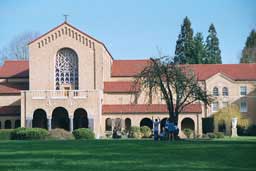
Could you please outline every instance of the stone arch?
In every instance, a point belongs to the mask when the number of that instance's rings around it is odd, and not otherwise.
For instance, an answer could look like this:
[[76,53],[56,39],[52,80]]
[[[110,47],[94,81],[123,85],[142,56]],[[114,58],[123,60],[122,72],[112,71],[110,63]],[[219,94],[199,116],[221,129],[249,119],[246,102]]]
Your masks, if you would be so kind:
[[14,127],[16,128],[20,127],[20,120],[18,119],[19,120],[15,120],[15,124]]
[[162,132],[165,127],[166,121],[168,118],[163,118],[160,123],[160,132]]
[[88,117],[87,112],[86,110],[82,108],[79,108],[75,110],[74,115],[73,121],[74,129],[83,128],[88,128]]
[[130,130],[131,126],[131,119],[130,118],[126,118],[125,121],[125,130]]
[[122,120],[120,118],[116,118],[114,122],[114,127],[119,131],[121,131],[122,127]]
[[140,127],[145,126],[147,126],[151,129],[153,129],[153,121],[151,119],[147,118],[143,118],[140,122]]
[[33,114],[32,127],[35,128],[42,128],[47,129],[47,115],[45,111],[46,110],[40,109],[36,109]]
[[5,123],[5,129],[11,129],[12,128],[11,124],[11,120],[6,120]]
[[181,123],[181,130],[185,130],[183,129],[188,128],[194,131],[195,131],[195,124],[193,119],[186,117],[188,118],[184,118]]
[[57,107],[53,110],[52,115],[52,126],[53,130],[55,128],[61,128],[66,130],[70,130],[69,125],[70,122],[69,119],[68,111],[63,107]]
[[76,52],[73,49],[65,47],[66,48],[62,48],[57,52],[55,60],[55,89],[58,90],[65,89],[63,86],[67,87],[69,89],[74,89],[78,90],[79,89],[78,85],[79,86],[78,63],[78,56]]
[[105,131],[112,131],[112,119],[110,118],[106,118],[105,123]]

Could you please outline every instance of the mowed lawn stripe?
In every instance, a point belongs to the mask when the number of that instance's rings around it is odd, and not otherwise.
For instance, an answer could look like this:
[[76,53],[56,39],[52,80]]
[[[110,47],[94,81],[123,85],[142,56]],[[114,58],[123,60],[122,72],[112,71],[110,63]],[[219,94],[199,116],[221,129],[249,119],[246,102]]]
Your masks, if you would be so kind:
[[91,171],[106,170],[110,171],[115,170],[125,171],[146,170],[192,170],[202,171],[213,170],[255,170],[256,166],[255,158],[256,150],[256,138],[244,139],[213,141],[189,141],[167,142],[155,142],[151,140],[106,140],[78,141],[74,140],[68,141],[0,141],[0,170],[18,170],[22,171],[26,170],[37,171],[55,170],[66,171],[93,170]]

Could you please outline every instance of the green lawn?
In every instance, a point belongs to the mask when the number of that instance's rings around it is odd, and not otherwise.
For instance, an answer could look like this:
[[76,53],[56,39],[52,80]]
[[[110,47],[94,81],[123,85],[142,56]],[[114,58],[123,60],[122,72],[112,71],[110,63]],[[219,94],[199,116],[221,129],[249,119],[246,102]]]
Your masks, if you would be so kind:
[[188,171],[193,170],[201,171],[216,170],[226,170],[230,171],[241,170],[256,170],[256,137],[252,138],[238,138],[234,139],[226,138],[222,140],[210,141],[190,141],[168,142],[154,142],[150,140],[115,140],[71,141],[0,141],[0,171],[12,170],[19,171],[23,170],[44,171],[48,170],[57,171],[78,171],[82,170],[86,171],[90,170],[97,171],[101,171],[105,170],[110,171],[116,170],[120,171],[149,170],[147,171],[176,170]]

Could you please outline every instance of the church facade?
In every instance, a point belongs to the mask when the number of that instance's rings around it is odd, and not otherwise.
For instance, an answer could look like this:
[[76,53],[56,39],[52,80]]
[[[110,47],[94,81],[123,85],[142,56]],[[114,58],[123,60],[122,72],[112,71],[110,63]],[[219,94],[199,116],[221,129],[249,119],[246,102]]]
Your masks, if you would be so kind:
[[[149,64],[149,60],[115,60],[102,42],[94,38],[74,27],[68,23],[65,22],[29,43],[29,61],[5,61],[0,68],[0,128],[5,129],[20,127],[40,127],[50,130],[56,128],[62,128],[71,131],[78,128],[85,127],[91,128],[95,133],[97,137],[102,137],[113,130],[115,126],[124,129],[128,129],[132,126],[141,126],[146,125],[153,128],[152,118],[161,118],[161,125],[162,127],[168,117],[168,112],[164,101],[160,95],[154,95],[150,101],[145,92],[140,92],[138,97],[134,98],[134,93],[140,90],[138,86],[134,88],[133,84],[134,76],[144,69],[143,68]],[[255,91],[256,83],[256,64],[199,64],[190,66],[198,76],[198,81],[202,82],[203,87],[217,98],[209,107],[199,102],[192,104],[184,109],[179,116],[179,121],[178,125],[180,129],[189,128],[194,130],[194,134],[199,136],[202,135],[202,119],[210,116],[219,109],[233,103],[238,105],[242,114],[246,117],[250,118],[253,123],[256,123],[256,95]],[[180,134],[182,137],[182,130]]]

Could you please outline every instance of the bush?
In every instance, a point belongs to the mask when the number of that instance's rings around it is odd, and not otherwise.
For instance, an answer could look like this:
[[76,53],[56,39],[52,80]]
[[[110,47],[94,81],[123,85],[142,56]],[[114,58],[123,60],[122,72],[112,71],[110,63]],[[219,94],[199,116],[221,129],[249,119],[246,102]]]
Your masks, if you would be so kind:
[[11,133],[11,139],[14,140],[34,140],[45,139],[48,135],[48,131],[44,129],[40,128],[18,128],[14,129]]
[[141,138],[141,136],[140,127],[136,126],[132,126],[129,132],[129,133],[128,137],[131,138],[138,138],[136,139]]
[[183,131],[183,132],[187,138],[190,138],[193,133],[193,130],[189,129],[190,128],[185,128]]
[[224,133],[222,132],[216,132],[214,133],[215,137],[216,138],[224,138]]
[[73,134],[68,131],[67,131],[63,129],[58,128],[54,129],[51,129],[53,130],[49,131],[48,139],[59,140],[73,140],[74,138]]
[[210,138],[212,139],[216,137],[214,133],[207,133],[206,135]]
[[4,130],[0,130],[0,140],[10,140],[11,138],[11,132],[14,130],[10,129],[2,129]]
[[249,126],[247,130],[247,134],[250,136],[256,136],[256,125],[252,125],[250,126]]
[[151,129],[147,126],[144,126],[140,127],[140,130],[142,138],[150,138],[152,133]]
[[81,128],[77,129],[72,132],[76,140],[77,139],[95,139],[95,135],[93,131],[91,129],[87,128]]

